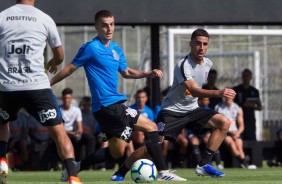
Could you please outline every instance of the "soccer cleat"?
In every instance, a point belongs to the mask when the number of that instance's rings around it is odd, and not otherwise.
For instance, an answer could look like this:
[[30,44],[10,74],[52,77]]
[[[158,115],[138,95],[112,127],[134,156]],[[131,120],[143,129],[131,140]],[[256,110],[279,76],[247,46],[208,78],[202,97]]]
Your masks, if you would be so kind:
[[4,157],[0,159],[0,180],[1,184],[6,184],[7,182],[8,168],[9,170],[8,165],[8,163],[6,159],[6,157],[5,159]]
[[116,174],[111,176],[111,181],[118,181],[116,182],[124,181],[124,176],[123,176],[119,174]]
[[222,164],[218,164],[217,167],[219,170],[223,170],[224,168],[224,166]]
[[200,167],[198,164],[195,171],[198,176],[204,176],[219,177],[223,177],[225,174],[222,172],[217,170],[212,166],[208,164]]
[[[66,169],[66,167],[61,174],[61,181],[65,182],[68,181],[69,177],[68,173]],[[75,167],[77,174],[80,170],[80,162],[76,162],[76,169]]]
[[71,176],[68,181],[69,181],[69,184],[81,184],[83,183],[79,181],[81,180],[77,177],[73,176]]
[[165,171],[161,171],[158,173],[157,180],[160,181],[187,181],[187,179],[181,177],[173,173],[176,171],[166,170]]
[[255,165],[249,165],[248,164],[247,169],[257,169],[257,166]]

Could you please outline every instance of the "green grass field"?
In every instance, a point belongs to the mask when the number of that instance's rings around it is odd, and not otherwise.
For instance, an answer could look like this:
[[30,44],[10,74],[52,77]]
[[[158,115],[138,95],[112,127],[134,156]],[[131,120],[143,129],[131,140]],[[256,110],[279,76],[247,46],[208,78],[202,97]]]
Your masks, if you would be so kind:
[[[187,178],[188,182],[154,182],[157,183],[181,183],[198,184],[202,183],[209,184],[239,184],[243,183],[250,184],[282,184],[282,168],[260,168],[255,170],[241,169],[223,169],[226,175],[222,178],[199,177],[194,174],[194,169],[177,169],[177,174],[185,178]],[[59,180],[60,175],[60,171],[51,171],[47,172],[10,172],[8,178],[8,184],[22,184],[26,183],[31,184],[60,184],[64,183]],[[79,176],[84,184],[97,183],[101,184],[112,183],[116,183],[109,181],[110,176],[113,174],[114,170],[100,171],[96,170],[94,171],[82,171]],[[131,179],[129,173],[123,183],[123,184],[134,183]]]

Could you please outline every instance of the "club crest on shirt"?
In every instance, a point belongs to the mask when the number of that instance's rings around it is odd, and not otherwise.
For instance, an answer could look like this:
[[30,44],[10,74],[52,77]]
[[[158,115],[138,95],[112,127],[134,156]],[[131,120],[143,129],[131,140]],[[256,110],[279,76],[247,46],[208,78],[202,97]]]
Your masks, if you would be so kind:
[[136,110],[135,109],[127,108],[126,111],[126,115],[128,115],[132,117],[133,118],[138,114]]
[[183,95],[187,96],[191,96],[191,92],[187,89],[185,90],[185,94]]
[[204,81],[207,81],[208,76],[209,72],[210,71],[205,71]]
[[117,52],[114,50],[112,50],[114,59],[118,61],[119,60],[119,56]]
[[164,131],[165,124],[162,122],[158,122],[157,124],[158,132],[160,132]]
[[9,118],[9,114],[7,112],[0,108],[0,115],[3,119],[7,120]]

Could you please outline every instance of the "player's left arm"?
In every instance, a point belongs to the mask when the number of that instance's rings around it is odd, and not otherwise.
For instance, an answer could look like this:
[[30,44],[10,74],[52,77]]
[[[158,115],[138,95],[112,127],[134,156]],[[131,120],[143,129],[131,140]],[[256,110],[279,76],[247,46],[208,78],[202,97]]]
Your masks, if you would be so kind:
[[196,83],[195,80],[191,79],[192,80],[187,80],[183,82],[183,86],[184,84],[186,88],[193,97],[201,97],[203,98],[208,97],[206,98],[215,97],[221,97],[234,98],[236,94],[234,90],[229,88],[225,88],[222,90],[208,90],[200,88]]
[[163,75],[162,71],[158,69],[154,69],[154,70],[148,72],[137,70],[131,68],[127,68],[127,69],[119,73],[125,78],[136,79],[148,77],[153,78],[158,77],[162,77]]
[[254,105],[254,109],[260,111],[262,110],[262,104],[260,98],[258,98],[258,102]]
[[240,135],[244,130],[244,124],[243,111],[241,107],[240,107],[238,111],[237,118],[238,131],[237,131],[239,135],[237,136],[241,136]]
[[82,134],[83,132],[83,125],[82,120],[77,120],[76,122],[77,128],[76,132]]
[[71,63],[70,63],[50,80],[50,84],[51,86],[59,82],[70,75],[75,71],[79,68],[78,67]]

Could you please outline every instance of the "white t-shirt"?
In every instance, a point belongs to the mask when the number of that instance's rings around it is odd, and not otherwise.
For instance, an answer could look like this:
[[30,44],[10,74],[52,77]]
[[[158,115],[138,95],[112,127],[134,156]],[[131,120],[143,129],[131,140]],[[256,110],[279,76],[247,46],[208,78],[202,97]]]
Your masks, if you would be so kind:
[[47,41],[52,49],[61,45],[61,41],[55,23],[52,18],[40,10],[30,5],[16,4],[0,13],[0,87],[0,91],[14,91],[29,90],[50,88],[50,83],[44,67],[44,58],[43,54]]
[[174,78],[172,86],[164,99],[160,109],[164,109],[176,112],[182,113],[186,113],[195,110],[198,106],[198,98],[191,95],[191,94],[182,83],[187,80],[194,80],[200,89],[204,83],[206,83],[209,71],[213,64],[212,61],[207,58],[203,58],[203,62],[201,65],[195,64],[189,54],[186,58],[179,61],[176,65],[174,69]]
[[237,123],[237,117],[240,109],[239,105],[234,102],[233,102],[231,106],[229,107],[226,106],[225,102],[223,102],[219,103],[219,104],[215,106],[215,111],[217,111],[222,114],[226,116],[231,122],[231,124],[229,130],[230,131],[236,131],[238,130]]
[[76,124],[77,121],[81,121],[82,123],[82,114],[80,108],[72,104],[68,110],[65,110],[61,105],[59,106],[62,113],[62,116],[65,122],[64,123],[64,127],[66,131],[75,131],[77,129]]

